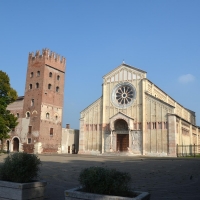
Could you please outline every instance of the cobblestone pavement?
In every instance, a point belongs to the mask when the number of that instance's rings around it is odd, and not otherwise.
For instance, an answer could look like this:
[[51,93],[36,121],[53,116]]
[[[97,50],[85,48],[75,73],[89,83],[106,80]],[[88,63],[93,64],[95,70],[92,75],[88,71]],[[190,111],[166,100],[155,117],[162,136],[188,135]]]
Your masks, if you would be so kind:
[[[132,185],[135,190],[146,191],[151,192],[151,200],[167,200],[171,199],[188,200],[200,200],[200,158],[163,158],[141,157],[115,156],[117,157],[107,156],[71,155],[64,154],[56,155],[46,154],[48,155],[38,155],[42,162],[40,178],[46,180],[48,183],[46,189],[45,199],[50,200],[64,200],[64,190],[79,186],[78,177],[81,169],[92,166],[102,166],[110,168],[114,168],[121,171],[125,171],[130,173],[132,177]],[[6,155],[0,155],[0,163],[2,162]]]

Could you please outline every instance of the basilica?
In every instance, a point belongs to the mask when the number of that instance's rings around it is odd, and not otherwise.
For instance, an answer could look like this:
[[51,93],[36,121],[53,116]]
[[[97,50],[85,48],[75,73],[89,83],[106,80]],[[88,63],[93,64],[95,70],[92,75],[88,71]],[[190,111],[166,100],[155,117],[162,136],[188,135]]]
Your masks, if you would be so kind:
[[[113,155],[118,154],[160,156],[177,156],[177,149],[178,145],[196,145],[200,144],[200,128],[196,124],[195,112],[188,109],[179,103],[151,81],[147,77],[147,72],[124,63],[114,69],[110,72],[103,76],[102,92],[102,96],[83,110],[81,111],[80,122],[80,130],[71,129],[68,123],[66,128],[62,128],[62,122],[64,94],[66,59],[53,52],[48,49],[43,49],[42,52],[29,53],[24,96],[20,97],[6,108],[18,118],[18,125],[9,134],[10,137],[3,141],[3,149],[10,152],[17,151],[23,151],[31,153],[68,153],[91,154],[109,154]],[[200,152],[200,149],[195,150]]]
[[147,72],[124,63],[123,63],[110,72],[103,76],[102,92],[102,96],[86,108],[81,111],[80,122],[79,149],[79,154],[108,154],[125,153],[129,155],[171,156],[176,156],[176,146],[182,144],[187,145],[200,143],[199,136],[200,129],[196,125],[195,112],[192,111],[186,108],[171,97],[160,88],[147,78]]

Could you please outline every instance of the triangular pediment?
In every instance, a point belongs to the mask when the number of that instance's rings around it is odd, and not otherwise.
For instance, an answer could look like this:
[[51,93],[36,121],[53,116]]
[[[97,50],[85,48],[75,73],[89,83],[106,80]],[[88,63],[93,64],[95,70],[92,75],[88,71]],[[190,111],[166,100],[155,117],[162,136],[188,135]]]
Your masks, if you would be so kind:
[[112,119],[117,117],[118,119],[122,118],[126,117],[124,118],[129,118],[133,120],[134,120],[134,119],[125,114],[121,112],[119,112],[116,114],[109,118]]
[[116,113],[118,114],[113,115],[110,119],[110,129],[113,130],[115,129],[114,126],[115,121],[119,119],[122,119],[126,121],[130,130],[134,129],[133,128],[133,123],[134,119],[125,114],[121,112]]
[[146,72],[137,68],[131,66],[124,63],[121,64],[121,65],[115,68],[115,69],[103,76],[104,82],[111,82],[126,81],[138,79],[141,79],[146,78]]

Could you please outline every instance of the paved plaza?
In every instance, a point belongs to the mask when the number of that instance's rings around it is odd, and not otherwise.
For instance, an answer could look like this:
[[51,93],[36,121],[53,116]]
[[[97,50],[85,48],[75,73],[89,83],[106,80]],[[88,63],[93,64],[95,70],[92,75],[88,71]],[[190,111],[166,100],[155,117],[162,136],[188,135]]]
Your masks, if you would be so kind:
[[[145,157],[115,156],[117,157],[109,156],[90,156],[73,154],[73,155],[62,154],[58,155],[38,155],[42,162],[40,177],[48,182],[46,189],[45,200],[64,200],[64,190],[79,186],[78,177],[81,169],[92,166],[101,166],[110,168],[114,168],[121,171],[125,171],[130,173],[132,177],[132,185],[135,190],[147,191],[151,193],[151,200],[179,199],[184,200],[200,200],[200,158],[155,158]],[[0,155],[0,162],[2,162],[7,155]]]

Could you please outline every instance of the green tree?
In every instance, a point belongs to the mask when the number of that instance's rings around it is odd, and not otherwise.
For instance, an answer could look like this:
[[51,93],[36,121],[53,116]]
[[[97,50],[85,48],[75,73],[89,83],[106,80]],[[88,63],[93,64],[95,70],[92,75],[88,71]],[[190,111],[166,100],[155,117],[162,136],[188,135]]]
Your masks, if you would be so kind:
[[6,109],[9,104],[13,102],[17,99],[17,92],[12,88],[10,84],[10,80],[7,74],[4,72],[0,70],[0,139],[4,139],[9,137],[8,133],[9,133],[10,130],[16,127],[18,123],[17,121],[17,117],[16,117]]

